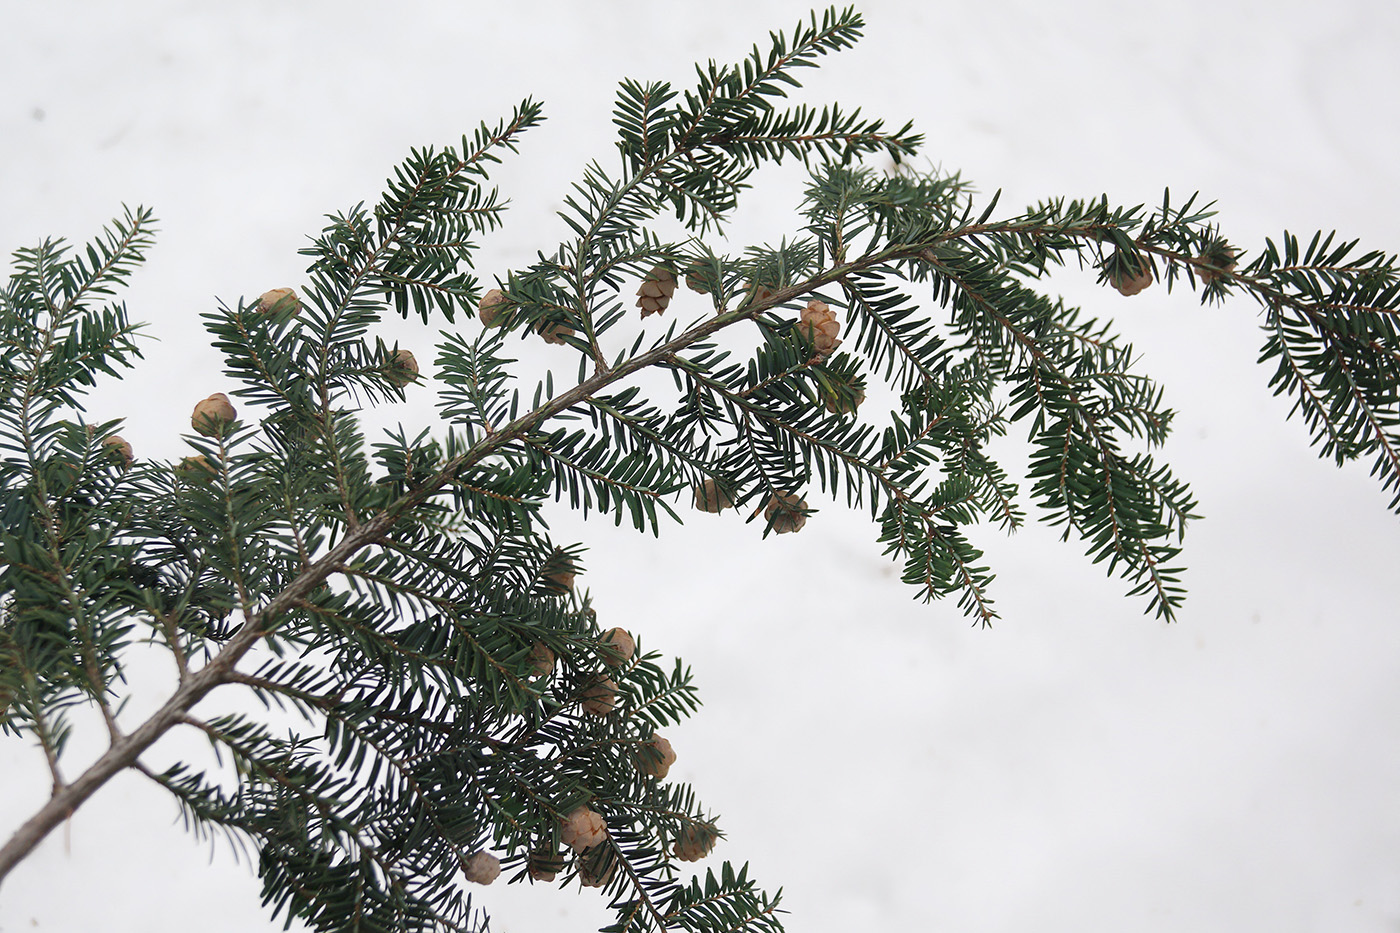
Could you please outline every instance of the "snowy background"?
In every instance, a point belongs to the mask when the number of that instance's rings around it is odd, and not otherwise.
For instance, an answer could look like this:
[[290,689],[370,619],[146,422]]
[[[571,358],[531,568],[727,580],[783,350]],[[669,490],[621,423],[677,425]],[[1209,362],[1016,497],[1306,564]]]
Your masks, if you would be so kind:
[[[1393,931],[1400,928],[1400,612],[1400,527],[1366,466],[1321,463],[1254,361],[1262,339],[1248,298],[1210,309],[1159,286],[1128,301],[1070,269],[1051,284],[1073,302],[1115,318],[1180,414],[1165,456],[1195,489],[1205,518],[1187,534],[1190,596],[1177,624],[1162,625],[1050,529],[1034,525],[1012,537],[982,528],[1003,620],[991,631],[972,628],[952,604],[919,605],[880,555],[869,518],[826,501],[801,534],[760,541],[760,525],[700,514],[654,539],[555,511],[556,536],[589,544],[586,576],[604,625],[620,624],[693,666],[706,706],[670,736],[681,757],[671,776],[694,784],[729,836],[705,864],[743,860],[770,891],[782,885],[792,931]],[[382,180],[411,146],[451,142],[530,95],[544,99],[548,119],[494,177],[514,203],[505,231],[485,241],[477,269],[487,281],[554,245],[564,229],[554,214],[586,159],[611,159],[611,90],[622,76],[690,83],[693,60],[734,61],[808,9],[785,0],[534,2],[0,1],[0,251],[59,235],[81,243],[128,203],[155,206],[162,234],[124,299],[155,338],[138,373],[93,395],[90,419],[122,418],[139,457],[179,458],[192,402],[229,387],[197,321],[199,312],[302,279],[298,249],[327,213],[377,198]],[[1400,247],[1400,7],[1394,0],[960,3],[866,0],[867,38],[804,76],[807,102],[839,101],[927,134],[923,157],[1002,194],[1005,211],[1055,194],[1157,203],[1164,187],[1217,199],[1224,234],[1252,251],[1268,236],[1335,229],[1389,252]],[[0,893],[0,931],[268,930],[249,866],[183,832],[173,805],[143,777],[116,779],[10,876]],[[594,930],[609,916],[596,892],[498,884],[477,893],[501,932]],[[731,251],[792,232],[800,177],[763,174],[731,236]],[[47,781],[38,753],[14,741],[0,744],[0,833],[7,835],[42,801]],[[429,360],[433,329],[391,321],[384,331]],[[416,427],[432,418],[426,391],[383,418]],[[574,367],[561,349],[518,343],[531,364]],[[99,746],[83,739],[66,767],[72,776]],[[194,746],[163,743],[147,759],[158,765]],[[1015,438],[1002,447],[1014,472],[1024,453]],[[704,313],[693,295],[672,313]]]

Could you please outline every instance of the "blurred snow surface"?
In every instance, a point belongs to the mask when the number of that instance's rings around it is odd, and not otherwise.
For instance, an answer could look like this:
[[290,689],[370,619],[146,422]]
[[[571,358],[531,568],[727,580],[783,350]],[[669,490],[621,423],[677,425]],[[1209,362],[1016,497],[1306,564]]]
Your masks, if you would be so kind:
[[[1003,621],[991,630],[972,629],[953,604],[917,604],[879,553],[869,516],[825,500],[802,534],[760,541],[759,525],[700,513],[652,538],[552,509],[556,537],[589,544],[586,576],[601,617],[693,666],[706,706],[669,735],[681,757],[671,776],[694,784],[729,836],[701,869],[730,858],[784,898],[792,931],[1382,931],[1400,926],[1399,528],[1367,466],[1321,463],[1255,360],[1261,340],[1248,299],[1213,308],[1158,287],[1129,302],[1070,269],[1051,282],[1070,301],[1117,320],[1180,415],[1164,456],[1195,489],[1206,517],[1187,534],[1190,597],[1176,625],[1159,624],[1051,529],[1036,524],[1012,537],[982,529]],[[370,200],[411,146],[450,142],[531,94],[546,101],[548,120],[494,176],[514,203],[506,228],[483,242],[477,269],[486,281],[553,248],[564,228],[554,214],[587,159],[611,163],[611,88],[625,76],[689,84],[693,60],[734,61],[808,9],[784,0],[616,2],[95,2],[0,0],[0,244],[6,252],[54,234],[82,243],[126,203],[154,205],[162,234],[123,298],[155,337],[138,372],[92,395],[90,419],[122,418],[139,457],[177,458],[192,401],[230,387],[196,317],[216,303],[302,281],[298,249],[327,213]],[[864,42],[804,73],[807,102],[838,101],[926,133],[925,162],[961,171],[1008,211],[1056,194],[1158,203],[1163,186],[1217,200],[1224,233],[1252,251],[1283,231],[1333,230],[1391,252],[1399,246],[1400,8],[1390,0],[1182,0],[1171,3],[868,0]],[[11,875],[0,894],[0,931],[243,931],[267,928],[254,876],[226,844],[194,841],[160,791],[134,774],[112,782]],[[501,932],[594,930],[610,916],[597,892],[499,884],[472,892]],[[730,234],[730,251],[793,233],[800,174],[763,173]],[[41,802],[47,783],[38,753],[13,740],[0,747],[0,832],[9,833]],[[574,371],[564,351],[532,341],[517,344],[524,366]],[[428,360],[435,329],[393,321],[383,331]],[[432,419],[426,392],[378,420],[416,427]],[[198,742],[168,739],[146,757],[154,767],[200,750]],[[74,746],[69,775],[100,750],[94,732]],[[132,680],[167,677],[161,659],[137,660]],[[703,314],[698,298],[677,296],[674,315]],[[149,689],[127,711],[129,723],[159,700]],[[1024,454],[1016,437],[1002,446],[1013,468]]]

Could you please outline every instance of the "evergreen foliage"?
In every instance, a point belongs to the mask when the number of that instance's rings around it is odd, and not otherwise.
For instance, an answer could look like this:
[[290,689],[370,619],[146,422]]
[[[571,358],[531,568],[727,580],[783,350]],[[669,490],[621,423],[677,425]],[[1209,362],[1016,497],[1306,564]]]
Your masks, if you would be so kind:
[[[113,295],[153,242],[152,213],[133,209],[80,251],[53,240],[18,252],[0,300],[0,548],[0,727],[37,744],[50,763],[54,798],[0,850],[0,877],[113,774],[132,767],[170,791],[195,832],[254,844],[267,907],[319,930],[472,930],[486,925],[468,893],[493,852],[513,881],[550,876],[604,888],[620,930],[779,930],[780,901],[728,862],[693,879],[678,862],[708,851],[719,830],[689,787],[665,780],[652,737],[698,708],[688,668],[643,651],[622,657],[573,583],[582,550],[550,541],[539,508],[552,497],[655,533],[690,508],[729,504],[770,533],[800,529],[818,492],[869,508],[883,546],[921,599],[951,597],[979,624],[995,619],[990,571],[967,531],[986,519],[1013,530],[1025,520],[1021,491],[986,448],[1015,425],[1030,440],[1029,501],[1166,620],[1182,602],[1180,539],[1197,506],[1188,487],[1152,455],[1171,430],[1172,413],[1111,326],[1038,290],[1054,267],[1077,261],[1126,294],[1157,280],[1194,289],[1208,303],[1246,292],[1264,308],[1264,356],[1326,457],[1367,459],[1400,511],[1400,282],[1393,258],[1318,234],[1304,247],[1288,232],[1247,262],[1193,198],[1151,209],[1056,199],[1004,216],[959,178],[910,168],[922,137],[843,108],[787,105],[799,71],[860,36],[858,15],[831,8],[732,66],[701,65],[693,88],[625,81],[617,94],[618,165],[587,165],[562,214],[571,236],[487,295],[472,270],[473,241],[499,225],[503,208],[487,172],[543,116],[533,100],[450,147],[412,151],[377,204],[336,214],[305,251],[311,263],[296,296],[226,305],[204,316],[244,416],[204,422],[182,464],[131,461],[111,438],[117,424],[83,424],[83,392],[138,361],[137,329]],[[716,237],[760,165],[800,159],[811,173],[798,228],[783,243],[726,255]],[[168,648],[180,685],[153,716],[132,728],[121,716],[124,652],[143,640]],[[366,442],[356,412],[434,385],[445,430]],[[234,783],[183,764],[155,772],[139,756],[175,727],[200,730],[237,775]],[[431,380],[374,329],[387,312],[449,322]],[[110,731],[110,751],[72,781],[60,769],[75,707],[99,709]],[[651,282],[661,314],[678,280],[713,298],[713,316],[632,325],[631,289]],[[508,344],[545,338],[578,374],[570,384],[517,385]],[[212,691],[239,687],[303,720],[299,733],[246,714],[197,719],[195,705]],[[571,853],[572,818],[584,806],[604,819],[607,835]],[[672,376],[675,395],[649,397],[628,377],[651,368]],[[899,408],[884,414],[857,410],[876,383],[892,388]],[[741,359],[712,338],[732,327],[750,347]],[[671,213],[690,235],[673,243],[654,230]],[[896,163],[887,173],[862,162],[879,154]],[[844,343],[824,329],[835,310]]]

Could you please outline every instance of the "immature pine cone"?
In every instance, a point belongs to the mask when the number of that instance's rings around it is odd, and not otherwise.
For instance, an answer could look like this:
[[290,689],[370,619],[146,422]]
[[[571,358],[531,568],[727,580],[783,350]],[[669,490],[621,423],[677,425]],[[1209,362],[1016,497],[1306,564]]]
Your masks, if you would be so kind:
[[479,317],[483,325],[489,328],[505,323],[504,316],[509,304],[508,300],[500,289],[492,289],[481,298],[478,308]]
[[413,353],[405,349],[398,349],[388,364],[384,377],[392,384],[399,388],[403,388],[409,384],[418,380],[419,368]]
[[262,314],[271,314],[287,310],[295,314],[300,308],[300,301],[294,289],[290,288],[276,288],[263,293],[259,298],[256,308]]
[[127,469],[132,463],[134,459],[134,451],[130,444],[119,435],[110,435],[102,440],[102,445],[107,448],[111,455],[120,460],[123,470]]
[[725,509],[733,506],[733,502],[721,489],[715,479],[708,478],[694,488],[694,503],[696,508],[702,511],[713,513],[718,513]]
[[680,859],[686,861],[697,861],[703,858],[713,850],[718,837],[717,831],[711,825],[700,823],[687,824],[680,834],[675,845],[675,855]]
[[588,714],[599,717],[605,716],[615,708],[617,693],[617,684],[609,677],[597,677],[581,694],[581,708]]
[[606,823],[601,815],[585,806],[579,806],[562,818],[560,836],[560,841],[576,852],[580,852],[603,841],[608,835]]
[[1140,272],[1135,276],[1128,271],[1128,259],[1121,254],[1118,258],[1118,271],[1109,277],[1110,282],[1115,289],[1125,296],[1134,296],[1153,284],[1154,276],[1151,264],[1145,255],[1138,254],[1136,258],[1140,265]]
[[620,667],[632,658],[635,652],[635,642],[630,633],[619,627],[614,627],[603,634],[600,640],[602,660],[609,667]]
[[463,862],[462,867],[467,880],[476,884],[489,885],[501,875],[501,864],[498,858],[484,851],[479,851]]
[[799,531],[805,525],[807,517],[804,511],[807,507],[807,503],[795,493],[789,494],[776,494],[772,496],[764,512],[765,520],[771,523],[772,530],[778,534],[782,534]]
[[839,346],[841,341],[838,337],[840,326],[834,313],[826,303],[814,299],[803,309],[797,328],[800,335],[811,343],[818,358],[824,358]]
[[658,264],[650,270],[639,288],[637,305],[641,310],[641,317],[644,318],[651,314],[664,312],[668,306],[677,286],[675,275],[669,268]]
[[666,777],[671,766],[677,759],[670,742],[659,734],[653,734],[652,738],[640,744],[637,754],[637,766],[638,770],[659,780]]
[[226,394],[216,393],[199,402],[195,407],[191,419],[192,428],[202,435],[213,436],[219,432],[223,424],[233,422],[236,418],[236,410]]

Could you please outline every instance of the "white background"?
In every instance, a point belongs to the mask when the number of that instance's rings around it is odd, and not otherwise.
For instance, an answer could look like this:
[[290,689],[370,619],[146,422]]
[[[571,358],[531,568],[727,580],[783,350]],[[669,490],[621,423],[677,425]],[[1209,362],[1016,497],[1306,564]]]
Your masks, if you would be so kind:
[[[973,629],[952,604],[917,604],[879,553],[869,518],[826,501],[801,534],[760,541],[760,524],[698,514],[654,539],[555,512],[556,535],[589,543],[586,576],[601,616],[693,666],[706,706],[670,736],[681,757],[671,776],[694,783],[729,835],[708,862],[743,861],[770,891],[783,886],[791,930],[1382,931],[1400,928],[1400,747],[1397,743],[1400,530],[1367,466],[1321,463],[1258,364],[1258,312],[1246,298],[1212,309],[1158,286],[1129,301],[1069,269],[1051,287],[1119,324],[1180,415],[1164,455],[1194,487],[1206,518],[1187,533],[1190,596],[1177,624],[1163,625],[1047,527],[975,533],[996,571],[1000,624]],[[691,82],[693,60],[736,61],[772,29],[789,30],[806,6],[778,0],[639,2],[49,2],[0,1],[0,247],[6,251],[57,234],[81,243],[128,202],[156,207],[161,238],[124,297],[155,338],[138,372],[93,394],[89,419],[121,418],[139,457],[178,458],[193,401],[230,387],[197,321],[199,312],[302,279],[298,249],[326,214],[373,198],[410,146],[450,142],[534,94],[550,117],[495,176],[514,203],[506,230],[484,242],[477,269],[487,281],[554,245],[564,230],[554,214],[586,159],[610,160],[611,89],[622,76]],[[954,3],[867,0],[865,41],[804,74],[807,101],[858,105],[898,126],[911,118],[928,139],[921,158],[1002,193],[1005,211],[1055,194],[1154,203],[1164,187],[1217,199],[1224,233],[1250,251],[1283,231],[1337,230],[1377,248],[1399,248],[1400,8],[1388,0]],[[12,874],[0,891],[0,931],[245,931],[265,928],[250,868],[184,834],[172,803],[140,776],[115,780]],[[499,885],[476,892],[500,931],[587,931],[607,921],[598,892]],[[42,801],[47,781],[38,752],[12,740],[0,745],[0,833],[8,834]],[[793,233],[798,176],[762,174],[728,249]],[[383,332],[429,360],[434,329],[389,322]],[[529,364],[573,371],[567,352],[532,341],[517,346]],[[432,418],[426,389],[380,420],[418,426]],[[73,776],[98,746],[82,738],[65,766]],[[164,743],[147,757],[156,766],[194,746]],[[697,316],[705,307],[688,293],[672,313]],[[1017,437],[1001,448],[1014,468],[1024,455]]]

